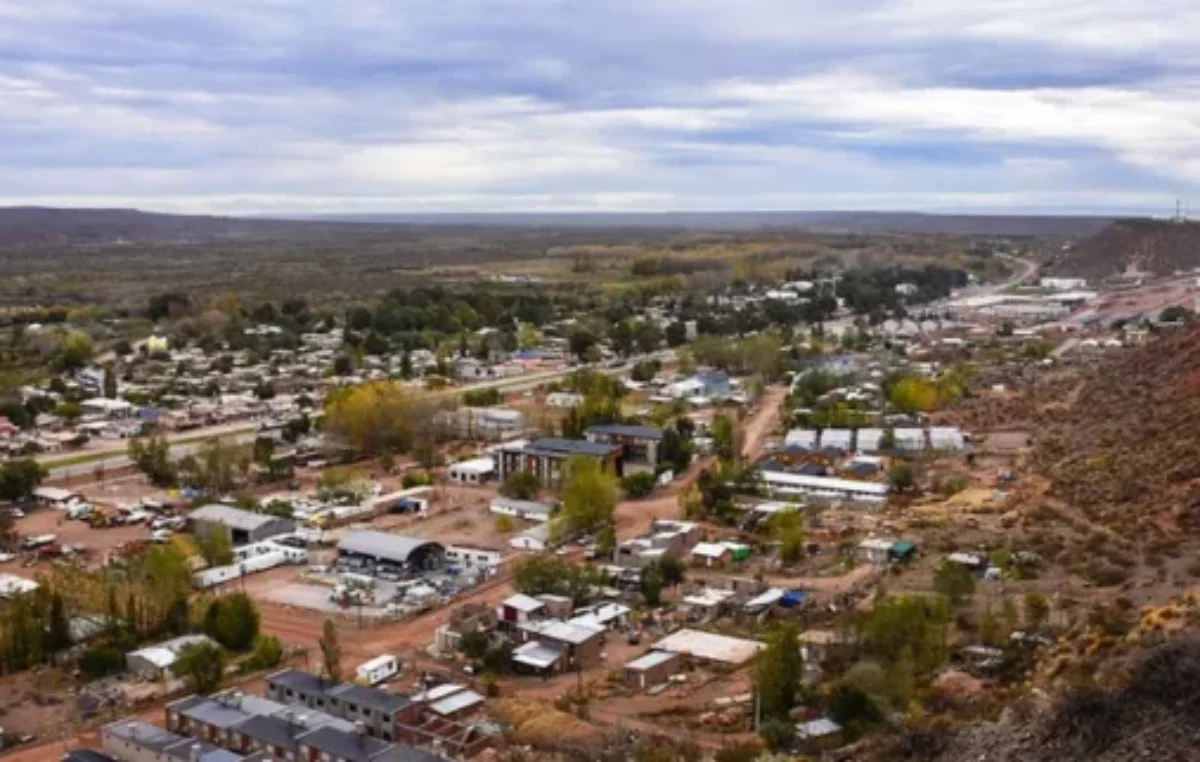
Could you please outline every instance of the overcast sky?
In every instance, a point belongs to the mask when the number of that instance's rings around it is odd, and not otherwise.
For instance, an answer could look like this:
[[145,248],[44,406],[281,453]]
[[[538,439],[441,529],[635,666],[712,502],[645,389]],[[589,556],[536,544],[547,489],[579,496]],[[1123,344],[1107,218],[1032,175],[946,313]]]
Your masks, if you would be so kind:
[[1200,203],[1200,5],[1197,0],[315,0],[0,0],[0,204],[131,206],[159,210],[259,213],[604,210],[900,209],[938,211],[1169,211],[1178,195]]

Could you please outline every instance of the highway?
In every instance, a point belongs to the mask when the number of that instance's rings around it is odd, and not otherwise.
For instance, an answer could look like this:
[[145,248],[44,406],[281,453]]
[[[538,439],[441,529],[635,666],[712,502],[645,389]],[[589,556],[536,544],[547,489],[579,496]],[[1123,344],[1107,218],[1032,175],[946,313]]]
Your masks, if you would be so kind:
[[[94,473],[98,468],[117,469],[130,465],[127,454],[128,440],[104,440],[95,449],[37,456],[37,460],[47,468],[51,479],[63,478]],[[220,438],[235,443],[248,443],[254,441],[256,425],[252,422],[241,422],[202,429],[197,429],[168,435],[172,456],[177,458],[196,452],[205,442]],[[516,377],[495,379],[433,392],[429,396],[437,398],[456,397],[468,392],[491,389],[513,392],[528,391],[546,383],[561,379],[582,368],[569,367]],[[592,367],[596,371],[615,376],[627,375],[635,364],[651,356],[638,356],[617,367]],[[674,359],[674,351],[666,350],[653,355],[661,360]]]

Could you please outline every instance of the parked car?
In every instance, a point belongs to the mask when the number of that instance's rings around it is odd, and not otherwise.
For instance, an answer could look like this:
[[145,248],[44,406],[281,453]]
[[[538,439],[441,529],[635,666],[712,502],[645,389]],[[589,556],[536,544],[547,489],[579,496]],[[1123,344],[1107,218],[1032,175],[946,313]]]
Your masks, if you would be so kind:
[[173,533],[168,529],[159,529],[152,532],[150,538],[153,543],[164,544],[169,542]]

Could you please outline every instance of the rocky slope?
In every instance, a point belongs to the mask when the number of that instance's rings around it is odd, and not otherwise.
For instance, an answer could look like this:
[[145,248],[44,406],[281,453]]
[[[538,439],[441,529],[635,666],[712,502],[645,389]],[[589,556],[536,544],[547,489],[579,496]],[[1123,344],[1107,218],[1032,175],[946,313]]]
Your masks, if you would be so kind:
[[1149,342],[1146,346],[1116,356],[1091,372],[1068,413],[1038,435],[1033,452],[1033,465],[1051,480],[1054,495],[1114,529],[1146,528],[1200,530],[1200,326],[1194,326]]
[[1142,219],[1130,219],[1118,221],[1097,234],[1081,242],[1063,256],[1051,269],[1055,275],[1081,277],[1097,282],[1115,275],[1132,272],[1166,275],[1200,266],[1200,223]]

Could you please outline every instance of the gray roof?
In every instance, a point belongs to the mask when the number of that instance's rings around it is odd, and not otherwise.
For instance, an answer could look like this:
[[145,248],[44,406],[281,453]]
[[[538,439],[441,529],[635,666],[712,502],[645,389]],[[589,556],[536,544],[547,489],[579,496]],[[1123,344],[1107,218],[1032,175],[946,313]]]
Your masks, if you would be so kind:
[[614,452],[617,448],[609,444],[589,442],[585,440],[577,440],[553,437],[544,437],[535,440],[525,447],[525,451],[533,453],[571,455],[578,454],[596,457],[606,456]]
[[308,728],[295,722],[290,723],[284,719],[272,716],[254,716],[242,723],[235,730],[246,737],[265,744],[294,752],[298,746],[297,737],[308,732]]
[[199,508],[191,512],[188,517],[193,522],[197,521],[222,524],[234,529],[245,531],[253,531],[271,523],[282,520],[277,517],[264,514],[259,514],[229,506],[220,504],[210,504]]
[[207,725],[223,729],[231,727],[247,719],[252,715],[235,706],[210,698],[198,696],[193,696],[175,703],[170,708],[174,711],[188,718]]
[[439,544],[425,539],[371,530],[353,530],[345,533],[337,546],[340,552],[349,552],[401,563],[407,562],[411,554],[418,549],[426,546],[443,547]]
[[289,669],[272,674],[267,677],[268,684],[278,685],[284,688],[308,695],[323,695],[338,686],[335,682],[329,681],[311,673],[299,670]]
[[199,745],[198,762],[242,762],[243,756],[208,743],[192,739],[186,739],[166,750],[167,755],[186,762],[190,762],[194,757]]
[[663,436],[663,429],[639,425],[611,424],[599,424],[588,427],[585,434],[595,434],[646,439],[662,440]]
[[136,719],[126,719],[109,724],[103,728],[103,733],[138,745],[142,748],[148,749],[157,753],[162,752],[182,741],[188,740],[181,736],[158,726]]
[[334,758],[351,762],[367,762],[387,749],[389,744],[365,735],[347,732],[328,727],[322,727],[303,735],[300,739],[301,744],[329,754]]
[[331,691],[329,695],[338,699],[380,711],[386,714],[391,714],[412,702],[406,695],[392,694],[380,689],[361,686],[351,683],[347,683]]
[[432,753],[415,747],[397,744],[389,748],[381,755],[375,758],[374,762],[448,762],[447,758]]
[[554,513],[558,506],[552,504],[529,500],[522,500],[501,496],[497,496],[491,501],[491,505],[531,514],[539,514],[548,516]]

